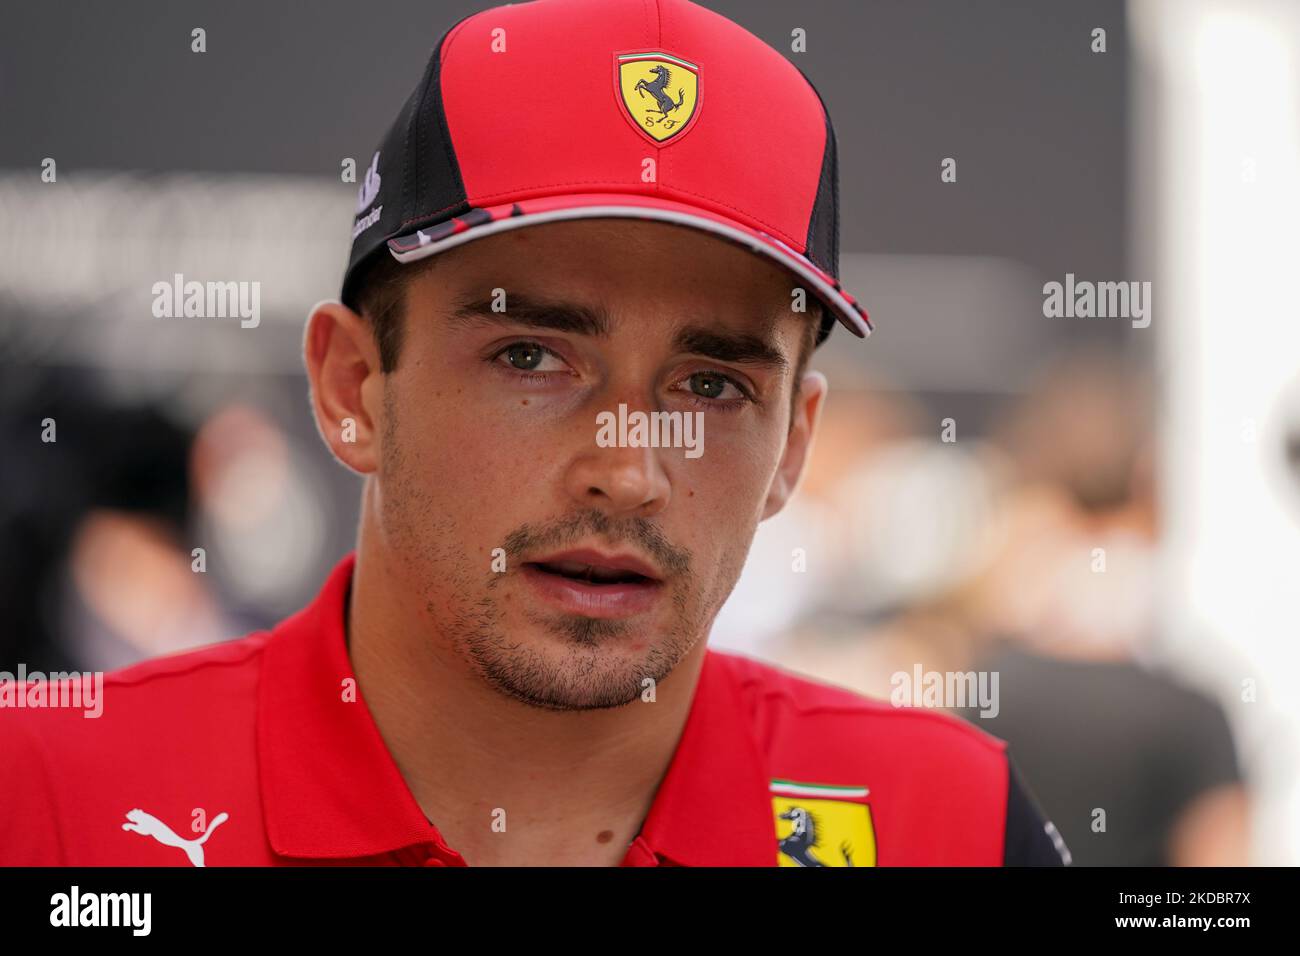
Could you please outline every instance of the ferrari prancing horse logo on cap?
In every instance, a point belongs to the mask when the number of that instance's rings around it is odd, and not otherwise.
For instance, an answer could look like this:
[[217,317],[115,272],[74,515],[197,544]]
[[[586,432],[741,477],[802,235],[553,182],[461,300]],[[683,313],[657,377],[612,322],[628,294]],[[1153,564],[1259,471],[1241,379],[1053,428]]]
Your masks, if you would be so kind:
[[634,52],[615,55],[615,80],[621,100],[633,125],[652,141],[659,144],[681,134],[690,124],[697,112],[699,100],[699,66],[665,52]]

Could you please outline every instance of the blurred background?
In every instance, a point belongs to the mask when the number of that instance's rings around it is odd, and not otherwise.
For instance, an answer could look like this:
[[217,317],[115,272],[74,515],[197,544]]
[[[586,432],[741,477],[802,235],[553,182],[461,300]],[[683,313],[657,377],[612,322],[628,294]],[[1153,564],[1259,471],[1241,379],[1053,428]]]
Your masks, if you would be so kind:
[[[839,329],[814,360],[833,385],[809,474],[790,508],[760,528],[746,571],[714,628],[712,643],[887,699],[900,673],[977,671],[999,675],[997,716],[954,709],[1003,740],[1079,865],[1297,864],[1300,860],[1300,631],[1300,314],[1284,286],[1300,259],[1300,4],[1266,0],[989,0],[708,0],[790,57],[816,84],[837,123],[844,282],[866,305],[879,331],[859,349]],[[304,604],[353,540],[360,482],[330,459],[311,422],[299,349],[304,319],[316,301],[338,295],[357,187],[339,174],[347,158],[361,171],[447,25],[490,2],[319,2],[302,9],[241,2],[22,5],[6,11],[0,42],[0,620],[0,670],[106,669],[264,628]],[[155,319],[152,286],[174,276],[261,282],[261,321]],[[1078,281],[1152,283],[1150,320],[1044,316],[1044,284]],[[790,52],[792,30],[806,30],[807,52]],[[206,53],[191,53],[193,28],[206,30]]]

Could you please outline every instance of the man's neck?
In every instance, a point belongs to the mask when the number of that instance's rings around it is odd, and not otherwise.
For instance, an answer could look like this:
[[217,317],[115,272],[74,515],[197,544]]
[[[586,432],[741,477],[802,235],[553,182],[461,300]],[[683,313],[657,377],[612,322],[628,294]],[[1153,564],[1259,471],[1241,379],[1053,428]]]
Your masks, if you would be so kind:
[[636,701],[615,709],[557,712],[524,704],[491,687],[438,633],[418,600],[385,563],[386,554],[366,547],[363,533],[351,586],[347,617],[349,653],[363,699],[414,798],[451,847],[471,865],[618,865],[640,829],[683,730],[704,657],[705,641],[700,641],[667,679],[657,685],[654,703]]

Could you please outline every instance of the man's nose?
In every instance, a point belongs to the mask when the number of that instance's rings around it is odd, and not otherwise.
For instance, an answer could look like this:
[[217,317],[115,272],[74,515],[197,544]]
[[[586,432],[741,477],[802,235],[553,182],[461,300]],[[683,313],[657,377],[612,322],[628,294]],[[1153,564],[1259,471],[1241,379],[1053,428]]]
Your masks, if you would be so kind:
[[[575,456],[566,476],[566,489],[575,502],[586,508],[595,507],[614,517],[650,517],[662,511],[670,498],[670,483],[659,456],[667,449],[624,445],[601,447],[597,442],[597,424],[593,415],[590,433],[590,446]],[[621,439],[621,429],[614,432]],[[629,405],[627,414],[631,415],[633,410]]]

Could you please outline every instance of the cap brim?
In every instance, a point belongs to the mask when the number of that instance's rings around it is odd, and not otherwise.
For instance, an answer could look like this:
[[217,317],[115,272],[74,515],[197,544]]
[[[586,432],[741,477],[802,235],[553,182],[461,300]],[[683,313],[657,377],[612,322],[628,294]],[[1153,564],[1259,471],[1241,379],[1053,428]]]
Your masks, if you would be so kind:
[[629,194],[602,193],[539,197],[490,207],[474,208],[462,216],[388,240],[388,248],[395,259],[404,263],[420,260],[473,240],[504,231],[554,221],[608,218],[634,218],[661,221],[695,228],[732,241],[787,268],[800,278],[846,328],[862,339],[873,331],[867,313],[834,279],[782,240],[706,209],[673,200]]

